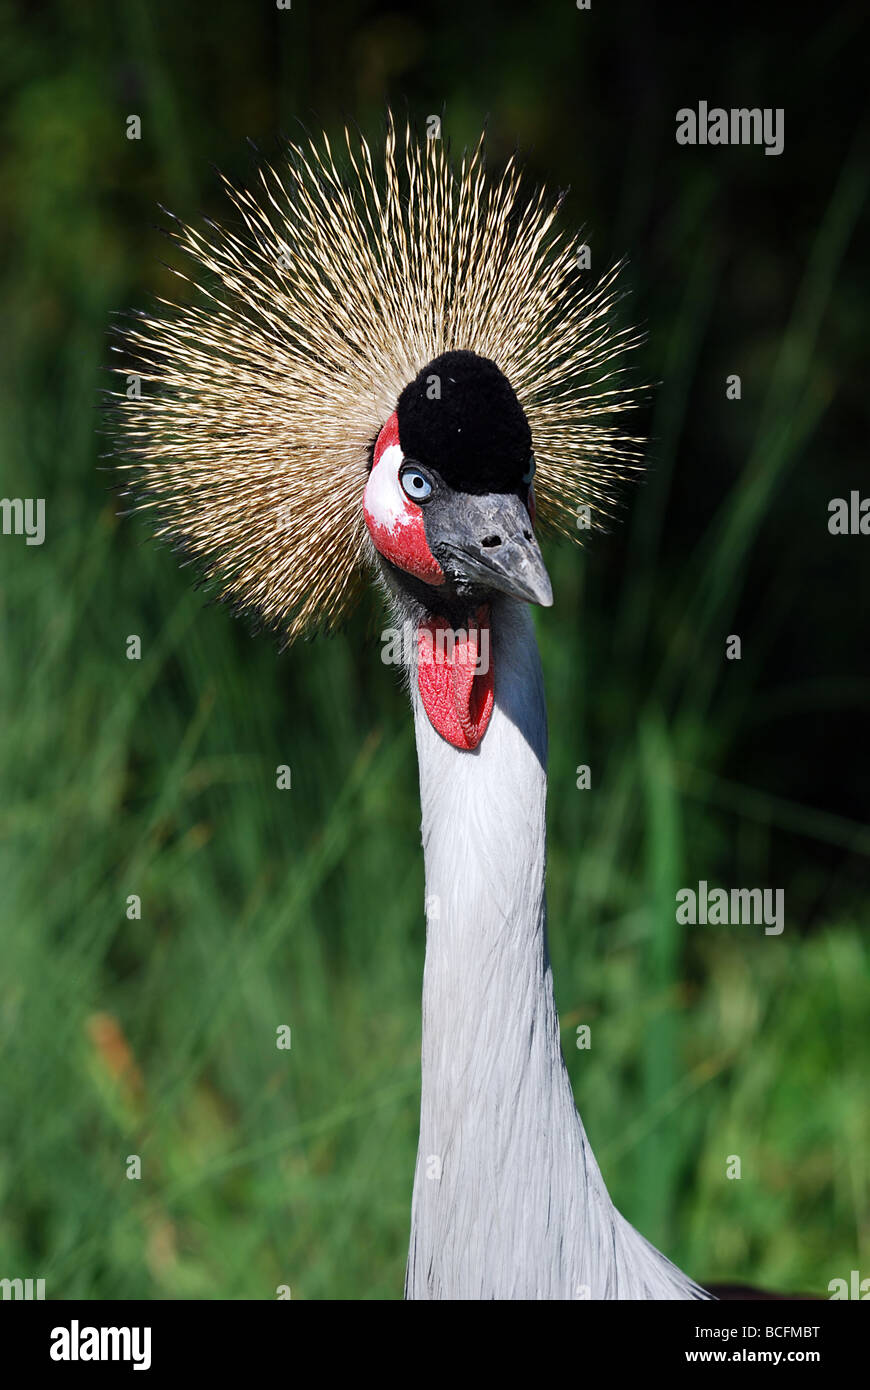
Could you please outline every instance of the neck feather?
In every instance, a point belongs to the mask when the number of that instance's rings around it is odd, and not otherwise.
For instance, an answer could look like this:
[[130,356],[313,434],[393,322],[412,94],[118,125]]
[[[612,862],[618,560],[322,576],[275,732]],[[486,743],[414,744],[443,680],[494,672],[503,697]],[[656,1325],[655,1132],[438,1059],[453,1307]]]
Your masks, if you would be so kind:
[[545,862],[546,720],[542,677],[532,621],[527,606],[500,597],[491,609],[495,699],[490,725],[477,750],[461,751],[439,737],[425,714],[412,670],[411,687],[419,765],[426,878],[427,943],[423,995],[421,1130],[414,1189],[406,1294],[413,1298],[693,1298],[692,1285],[621,1218],[611,1204],[576,1110],[561,1051],[546,938]]

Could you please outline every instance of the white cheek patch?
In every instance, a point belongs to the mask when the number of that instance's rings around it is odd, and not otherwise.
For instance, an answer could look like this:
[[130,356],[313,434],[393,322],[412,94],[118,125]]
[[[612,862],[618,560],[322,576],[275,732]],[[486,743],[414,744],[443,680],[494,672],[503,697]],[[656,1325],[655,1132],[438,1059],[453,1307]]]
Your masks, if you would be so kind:
[[364,494],[364,507],[367,521],[388,534],[394,534],[397,527],[411,523],[413,519],[408,510],[408,500],[401,487],[398,474],[404,458],[399,444],[391,444],[383,452],[371,471]]
[[444,573],[429,549],[421,508],[405,495],[398,475],[404,459],[400,443],[390,443],[383,449],[372,469],[365,489],[363,503],[365,520],[374,544],[379,553],[400,569],[432,585],[444,583]]

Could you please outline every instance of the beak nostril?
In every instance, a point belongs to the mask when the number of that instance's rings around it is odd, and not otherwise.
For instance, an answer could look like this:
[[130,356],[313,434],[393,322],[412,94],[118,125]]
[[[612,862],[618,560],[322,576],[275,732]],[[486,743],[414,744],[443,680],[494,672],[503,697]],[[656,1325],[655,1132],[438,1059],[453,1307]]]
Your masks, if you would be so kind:
[[499,546],[501,543],[501,538],[498,534],[493,534],[482,539],[480,543],[483,548],[493,548]]

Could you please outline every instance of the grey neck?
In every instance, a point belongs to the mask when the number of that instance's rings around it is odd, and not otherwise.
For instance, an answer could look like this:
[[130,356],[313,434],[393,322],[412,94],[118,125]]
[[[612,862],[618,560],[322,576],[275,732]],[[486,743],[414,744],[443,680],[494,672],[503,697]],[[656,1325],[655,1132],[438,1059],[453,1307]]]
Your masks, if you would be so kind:
[[547,946],[545,886],[546,714],[540,665],[531,617],[526,606],[503,598],[493,603],[491,637],[496,699],[488,730],[474,752],[456,750],[432,728],[420,699],[414,670],[410,673],[419,765],[426,878],[427,941],[423,993],[421,1130],[414,1187],[406,1292],[408,1298],[545,1298],[694,1297],[693,1285],[628,1226],[611,1204],[576,1110],[562,1055]]

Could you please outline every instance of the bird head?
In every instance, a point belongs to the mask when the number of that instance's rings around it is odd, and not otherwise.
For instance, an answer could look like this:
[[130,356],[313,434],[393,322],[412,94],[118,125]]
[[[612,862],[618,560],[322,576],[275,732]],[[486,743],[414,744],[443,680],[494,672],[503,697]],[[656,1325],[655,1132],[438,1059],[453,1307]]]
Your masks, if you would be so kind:
[[483,655],[484,632],[488,639],[492,598],[498,593],[546,606],[552,603],[552,588],[534,532],[534,456],[529,422],[507,378],[491,360],[466,350],[456,350],[438,355],[401,391],[396,408],[377,435],[363,499],[364,518],[387,585],[407,615],[413,615],[418,631],[417,681],[423,707],[434,728],[449,742],[464,751],[477,747],[486,729],[494,703],[494,673],[489,640]]
[[423,704],[438,732],[461,749],[476,748],[485,731],[493,696],[493,671],[481,679],[429,655],[426,639],[450,627],[463,635],[458,649],[471,659],[501,597],[549,606],[553,594],[535,534],[538,528],[577,540],[615,505],[618,482],[639,464],[641,441],[622,435],[609,419],[637,402],[620,360],[638,339],[613,323],[618,265],[592,284],[579,240],[555,229],[560,202],[525,186],[515,159],[494,179],[484,167],[483,140],[455,166],[443,141],[416,137],[408,125],[401,143],[390,115],[381,161],[346,130],[343,167],[326,138],[288,147],[280,169],[261,163],[254,191],[224,183],[237,215],[231,229],[210,221],[204,231],[175,219],[170,235],[188,259],[182,303],[166,300],[119,330],[121,388],[111,396],[117,449],[135,509],[152,517],[154,532],[182,550],[220,597],[288,642],[315,629],[334,629],[351,609],[372,569],[401,611],[414,616],[421,645],[416,663]]
[[493,362],[468,350],[443,353],[426,365],[401,393],[396,408],[377,435],[363,501],[365,521],[374,546],[395,589],[404,590],[435,612],[483,604],[496,592],[546,606],[552,604],[552,590],[534,532],[534,456],[529,422],[508,380]]

